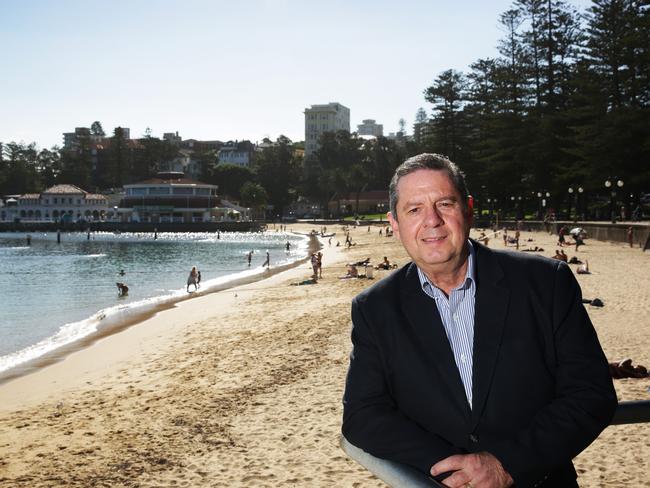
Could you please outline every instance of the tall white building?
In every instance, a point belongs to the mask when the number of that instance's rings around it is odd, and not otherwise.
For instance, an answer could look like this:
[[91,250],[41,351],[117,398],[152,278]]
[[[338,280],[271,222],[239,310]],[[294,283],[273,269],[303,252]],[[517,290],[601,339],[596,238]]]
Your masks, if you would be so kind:
[[383,124],[377,124],[374,119],[366,119],[361,122],[363,123],[357,125],[357,131],[358,135],[362,135],[379,137],[383,136]]
[[334,102],[329,104],[313,105],[305,110],[305,156],[308,156],[318,149],[318,139],[320,135],[326,132],[335,132],[339,130],[343,130],[350,131],[350,109],[338,103]]

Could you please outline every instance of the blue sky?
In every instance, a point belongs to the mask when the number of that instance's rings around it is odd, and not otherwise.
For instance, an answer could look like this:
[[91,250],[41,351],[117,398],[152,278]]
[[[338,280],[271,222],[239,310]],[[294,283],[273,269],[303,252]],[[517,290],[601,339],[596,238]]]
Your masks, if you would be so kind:
[[[409,132],[418,106],[430,109],[421,92],[445,69],[466,70],[476,59],[497,56],[496,46],[501,34],[497,19],[513,3],[508,0],[435,0],[369,1],[253,0],[227,1],[189,0],[73,1],[0,0],[0,54],[3,68],[0,77],[0,142],[23,141],[46,147],[62,143],[62,133],[99,120],[108,133],[117,125],[130,128],[132,137],[140,137],[148,126],[158,138],[165,132],[178,131],[183,138],[218,140],[275,138],[283,133],[293,140],[304,140],[304,109],[312,104],[337,101],[350,108],[352,131],[362,119],[373,118],[384,125],[384,133],[397,131],[400,117],[406,119]],[[591,3],[586,0],[572,0],[580,9]]]

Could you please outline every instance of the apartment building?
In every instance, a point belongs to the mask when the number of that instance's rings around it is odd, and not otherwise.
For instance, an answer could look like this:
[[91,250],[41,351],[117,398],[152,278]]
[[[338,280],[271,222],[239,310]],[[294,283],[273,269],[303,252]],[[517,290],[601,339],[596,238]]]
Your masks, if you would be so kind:
[[305,157],[309,156],[318,149],[318,140],[321,134],[328,132],[335,132],[339,130],[343,130],[350,131],[350,109],[334,101],[333,103],[314,105],[304,110],[305,118]]
[[370,136],[379,137],[383,136],[383,124],[377,124],[374,119],[366,119],[362,121],[362,124],[357,124],[357,131],[358,135],[363,136]]

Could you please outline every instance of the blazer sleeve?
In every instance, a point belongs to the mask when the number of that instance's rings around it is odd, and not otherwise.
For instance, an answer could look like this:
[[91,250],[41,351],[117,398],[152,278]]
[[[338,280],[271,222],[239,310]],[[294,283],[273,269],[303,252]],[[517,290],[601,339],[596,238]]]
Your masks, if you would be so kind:
[[538,480],[546,474],[574,457],[589,445],[610,422],[617,405],[617,398],[609,372],[608,364],[588,315],[582,304],[580,288],[570,268],[565,263],[559,263],[555,270],[552,309],[550,313],[552,328],[552,341],[555,353],[555,399],[537,413],[527,428],[521,431],[513,438],[495,444],[489,449],[500,461],[513,478],[517,486],[525,486]]
[[426,431],[416,423],[399,411],[390,393],[382,360],[382,352],[357,299],[352,302],[352,350],[343,401],[343,435],[352,444],[377,457],[408,464],[427,474],[434,463],[442,459],[462,451],[438,436]]

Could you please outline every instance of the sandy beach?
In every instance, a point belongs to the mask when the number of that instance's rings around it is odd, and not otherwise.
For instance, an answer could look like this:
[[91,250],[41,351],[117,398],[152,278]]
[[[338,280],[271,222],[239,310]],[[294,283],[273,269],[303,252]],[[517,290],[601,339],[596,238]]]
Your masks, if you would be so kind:
[[[352,461],[337,447],[342,409],[341,400],[350,349],[350,299],[391,271],[376,271],[374,280],[361,279],[339,280],[347,263],[369,258],[376,264],[385,256],[401,266],[409,261],[398,240],[379,235],[379,227],[360,227],[350,230],[355,247],[344,249],[345,234],[339,225],[327,229],[337,233],[330,244],[323,238],[323,279],[314,285],[290,286],[312,275],[308,262],[257,282],[187,300],[117,334],[111,335],[47,367],[0,385],[0,487],[89,487],[306,486],[377,487],[385,485]],[[566,254],[588,260],[593,274],[578,276],[585,298],[602,298],[605,307],[586,306],[610,361],[628,358],[650,367],[650,253],[618,243],[590,241],[577,252],[565,246]],[[609,427],[575,462],[581,487],[646,486],[650,467],[650,424]],[[615,380],[619,400],[650,400],[650,379]],[[557,235],[522,232],[521,246],[543,246],[545,257],[554,254]],[[290,225],[291,230],[307,233],[314,225]],[[492,238],[489,247],[504,248],[501,238]]]

